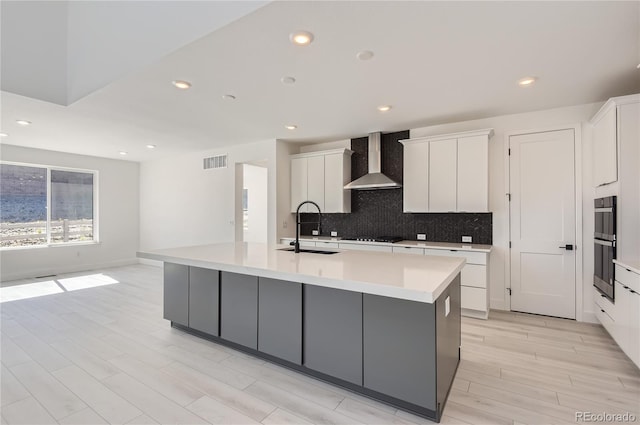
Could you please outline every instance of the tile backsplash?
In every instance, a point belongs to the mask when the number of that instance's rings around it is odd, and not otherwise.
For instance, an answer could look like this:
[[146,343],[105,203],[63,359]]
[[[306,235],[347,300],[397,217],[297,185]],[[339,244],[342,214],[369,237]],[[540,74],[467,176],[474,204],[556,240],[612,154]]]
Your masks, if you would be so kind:
[[[401,189],[351,190],[352,212],[345,214],[322,214],[322,236],[329,236],[331,231],[337,231],[340,237],[359,237],[398,236],[408,240],[415,240],[417,233],[425,233],[427,241],[448,242],[461,242],[462,236],[472,236],[474,244],[492,244],[492,213],[403,213],[402,209],[403,193]],[[409,138],[409,131],[382,134],[382,172],[402,184],[403,145],[397,141]],[[352,139],[351,147],[354,152],[352,156],[352,180],[360,177],[367,172],[367,137]],[[302,221],[316,221],[317,214],[302,214]],[[313,225],[302,225],[301,234],[310,235]]]

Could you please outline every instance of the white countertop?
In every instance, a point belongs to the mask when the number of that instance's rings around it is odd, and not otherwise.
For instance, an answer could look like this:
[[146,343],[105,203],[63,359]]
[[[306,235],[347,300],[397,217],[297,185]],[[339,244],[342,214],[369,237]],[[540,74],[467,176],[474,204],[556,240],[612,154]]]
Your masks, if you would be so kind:
[[[398,247],[412,247],[432,249],[451,250],[473,251],[490,253],[493,245],[475,244],[469,244],[442,242],[423,241],[403,240],[395,243],[383,242],[358,241],[348,240],[343,240],[339,237],[312,236],[305,235],[300,237],[300,240],[308,241],[327,242],[375,245]],[[293,237],[287,237],[282,239],[293,240]]]
[[624,259],[614,259],[613,262],[621,266],[638,274],[640,274],[640,260],[633,261],[632,259],[631,261]]
[[291,281],[415,301],[431,303],[435,301],[462,269],[465,263],[464,258],[452,257],[405,255],[380,252],[345,250],[332,255],[286,252],[277,248],[290,248],[289,246],[239,242],[175,248],[137,253],[137,257],[218,270]]

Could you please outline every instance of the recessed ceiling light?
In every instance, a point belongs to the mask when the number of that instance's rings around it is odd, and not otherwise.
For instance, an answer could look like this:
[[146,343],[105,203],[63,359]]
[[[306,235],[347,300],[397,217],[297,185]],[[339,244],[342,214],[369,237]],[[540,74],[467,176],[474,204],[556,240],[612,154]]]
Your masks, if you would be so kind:
[[188,89],[191,87],[191,83],[187,81],[181,80],[176,80],[172,81],[172,83],[176,88],[184,90]]
[[312,33],[303,30],[299,30],[294,32],[290,34],[290,41],[295,44],[304,46],[309,44],[313,41],[314,37]]
[[236,98],[236,96],[231,94],[226,94],[221,97],[225,100],[235,100]]
[[281,82],[288,85],[293,84],[297,81],[296,80],[294,77],[289,76],[285,76],[281,78]]
[[27,120],[16,120],[16,123],[22,126],[27,126],[31,124],[31,122]]
[[538,77],[527,77],[520,79],[518,82],[519,85],[523,87],[527,87],[532,85],[536,82],[537,78]]
[[286,125],[285,128],[289,130],[293,130],[297,129],[297,126],[295,125]]
[[7,137],[10,135],[6,134],[8,133],[0,132],[0,137]]
[[152,144],[148,144],[145,146],[149,149],[155,149],[156,147],[156,145]]
[[640,69],[640,64],[638,64],[637,67],[637,69]]
[[378,111],[383,112],[387,112],[392,109],[392,106],[390,105],[382,105],[377,107]]
[[129,153],[125,151],[119,151],[119,154],[125,156],[123,155],[127,155]]
[[356,58],[362,61],[370,60],[372,57],[373,59],[374,54],[373,52],[368,50],[364,50],[357,53]]

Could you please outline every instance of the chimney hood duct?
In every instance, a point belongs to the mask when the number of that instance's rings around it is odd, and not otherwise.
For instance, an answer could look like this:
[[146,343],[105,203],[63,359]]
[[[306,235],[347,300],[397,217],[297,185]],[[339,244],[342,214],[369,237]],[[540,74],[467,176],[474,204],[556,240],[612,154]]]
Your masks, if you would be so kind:
[[368,173],[346,185],[343,189],[360,190],[391,189],[400,188],[403,186],[381,173],[381,133],[377,132],[369,134],[368,143]]

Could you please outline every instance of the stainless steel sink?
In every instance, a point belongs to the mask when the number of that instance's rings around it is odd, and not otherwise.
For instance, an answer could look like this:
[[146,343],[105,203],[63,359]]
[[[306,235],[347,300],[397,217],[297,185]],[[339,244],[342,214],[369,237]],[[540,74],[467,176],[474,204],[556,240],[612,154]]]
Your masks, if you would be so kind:
[[[321,254],[328,255],[332,254],[336,254],[339,252],[337,251],[316,250],[310,249],[299,249],[300,253],[306,253]],[[279,250],[291,252],[293,252],[296,250],[293,248],[280,248]]]

